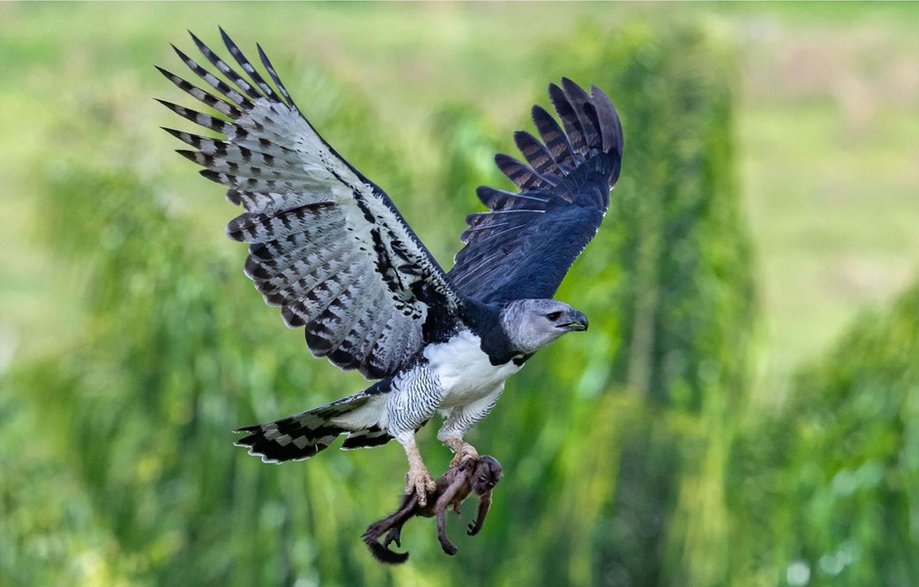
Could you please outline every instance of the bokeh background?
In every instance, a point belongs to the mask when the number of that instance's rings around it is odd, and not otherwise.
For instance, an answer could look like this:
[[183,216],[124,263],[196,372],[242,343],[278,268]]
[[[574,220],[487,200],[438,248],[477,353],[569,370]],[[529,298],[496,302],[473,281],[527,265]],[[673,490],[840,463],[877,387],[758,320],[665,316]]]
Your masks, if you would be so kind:
[[[0,5],[0,478],[0,583],[7,585],[914,585],[919,583],[919,5],[845,4],[674,5],[670,4],[5,4]],[[398,445],[354,453],[330,451],[310,462],[268,467],[231,445],[234,427],[287,415],[362,389],[362,380],[309,357],[299,331],[288,331],[242,275],[244,248],[225,239],[222,227],[235,213],[218,186],[200,178],[159,125],[186,127],[151,98],[193,103],[159,75],[152,64],[183,72],[168,43],[193,51],[186,29],[219,46],[219,24],[248,52],[263,44],[298,103],[331,144],[388,192],[437,257],[448,267],[467,213],[480,209],[473,190],[479,184],[509,186],[492,165],[494,152],[513,152],[511,132],[526,127],[531,103],[547,104],[545,85],[563,75],[607,90],[621,111],[626,134],[624,171],[605,225],[558,294],[591,316],[590,333],[566,337],[527,364],[471,440],[507,468],[484,533],[468,539],[455,519],[448,522],[461,552],[452,559],[441,554],[430,521],[406,526],[410,563],[392,570],[374,563],[359,540],[366,525],[396,506],[405,459]],[[432,470],[442,470],[450,457],[428,428],[421,447]]]

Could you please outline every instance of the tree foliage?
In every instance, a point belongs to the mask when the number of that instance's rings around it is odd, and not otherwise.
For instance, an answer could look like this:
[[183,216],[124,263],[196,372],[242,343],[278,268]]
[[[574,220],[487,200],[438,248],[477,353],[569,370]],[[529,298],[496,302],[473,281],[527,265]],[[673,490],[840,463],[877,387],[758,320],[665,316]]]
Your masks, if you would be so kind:
[[785,405],[766,417],[755,417],[738,438],[731,465],[729,485],[738,489],[729,499],[736,519],[735,535],[740,539],[734,560],[753,584],[774,584],[781,579],[793,584],[840,585],[909,585],[919,574],[919,413],[919,282],[902,294],[889,310],[867,313],[842,336],[836,348],[824,358],[800,371]]
[[[540,53],[539,81],[565,76],[606,89],[622,114],[627,139],[623,170],[605,226],[568,277],[558,296],[591,316],[590,333],[568,336],[527,363],[492,414],[469,438],[482,452],[496,456],[507,471],[482,534],[457,541],[461,553],[451,560],[441,553],[430,524],[410,524],[403,539],[413,553],[408,565],[390,571],[373,562],[359,538],[365,526],[394,507],[403,482],[404,456],[396,445],[369,451],[325,453],[306,463],[267,466],[231,446],[234,427],[281,417],[359,390],[364,381],[308,357],[299,332],[285,332],[277,315],[242,277],[243,249],[213,237],[233,211],[197,200],[220,193],[190,172],[184,184],[149,162],[150,134],[125,134],[128,107],[115,96],[80,104],[80,116],[59,115],[53,139],[63,157],[35,177],[45,239],[79,293],[76,342],[5,375],[0,396],[3,532],[0,548],[0,582],[7,584],[325,584],[769,585],[801,578],[848,584],[906,584],[919,575],[916,521],[919,485],[919,372],[919,288],[913,287],[890,312],[862,320],[827,359],[803,371],[786,403],[767,413],[747,413],[756,307],[749,237],[742,217],[733,154],[734,65],[728,51],[702,26],[658,27],[633,22],[608,33],[589,25]],[[528,126],[526,117],[497,123],[468,102],[443,105],[431,118],[415,152],[403,149],[400,131],[374,116],[368,102],[339,82],[310,69],[294,93],[311,120],[345,156],[387,190],[435,253],[456,250],[462,215],[476,210],[476,185],[508,185],[490,162],[494,151],[511,151],[510,131]],[[444,469],[450,457],[427,427],[421,434],[422,449],[432,470]],[[98,137],[91,159],[79,147],[84,136]],[[224,210],[202,220],[188,211]],[[534,88],[532,99],[546,106],[544,90]]]

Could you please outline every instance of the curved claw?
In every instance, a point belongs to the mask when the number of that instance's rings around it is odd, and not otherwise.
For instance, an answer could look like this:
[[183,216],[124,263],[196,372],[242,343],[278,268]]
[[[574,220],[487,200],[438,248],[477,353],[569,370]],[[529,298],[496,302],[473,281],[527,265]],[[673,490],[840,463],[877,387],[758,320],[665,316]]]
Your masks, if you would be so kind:
[[469,460],[477,460],[479,456],[478,452],[472,445],[461,440],[455,442],[448,445],[454,452],[454,456],[450,464],[451,468],[459,466],[463,462]]

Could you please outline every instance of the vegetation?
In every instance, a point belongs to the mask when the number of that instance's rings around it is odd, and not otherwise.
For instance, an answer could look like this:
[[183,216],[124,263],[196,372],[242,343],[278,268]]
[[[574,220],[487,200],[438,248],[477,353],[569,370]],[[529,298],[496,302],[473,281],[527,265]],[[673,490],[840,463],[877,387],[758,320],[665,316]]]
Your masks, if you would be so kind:
[[919,282],[905,291],[888,311],[864,314],[824,359],[802,369],[795,379],[791,396],[783,410],[745,426],[732,452],[729,485],[741,489],[728,499],[739,523],[734,531],[741,542],[734,551],[739,572],[749,579],[740,583],[773,584],[778,565],[790,563],[786,579],[792,584],[866,585],[910,585],[919,574],[919,536],[916,528],[919,488],[919,362]]
[[[3,234],[0,347],[19,342],[14,360],[0,348],[0,531],[0,583],[14,585],[533,584],[570,585],[907,585],[919,581],[919,370],[919,284],[911,286],[890,308],[863,315],[825,356],[757,373],[763,357],[784,356],[774,338],[776,295],[756,283],[776,277],[775,255],[756,209],[748,228],[740,179],[757,179],[772,150],[756,132],[768,126],[754,99],[739,94],[741,67],[732,41],[707,14],[688,8],[662,26],[618,8],[548,7],[525,26],[534,43],[465,44],[445,34],[472,22],[497,40],[520,16],[506,7],[425,8],[418,26],[379,6],[265,7],[267,16],[308,15],[319,39],[306,44],[319,58],[285,56],[285,47],[300,47],[286,23],[238,39],[245,47],[261,40],[309,118],[345,156],[387,190],[441,261],[457,250],[463,215],[477,208],[476,185],[508,185],[491,164],[494,152],[510,150],[510,130],[527,127],[526,104],[547,102],[540,84],[563,75],[609,90],[626,124],[626,162],[607,223],[558,294],[592,317],[589,334],[567,337],[529,362],[470,441],[502,461],[506,473],[483,533],[456,541],[461,553],[451,559],[441,553],[431,524],[411,524],[403,537],[413,554],[408,565],[391,570],[374,563],[359,539],[365,526],[396,505],[405,460],[398,447],[323,455],[307,463],[268,467],[231,446],[233,428],[286,415],[361,389],[362,379],[309,358],[298,332],[289,332],[241,274],[242,248],[222,239],[221,223],[234,213],[219,193],[170,152],[169,138],[155,128],[169,119],[148,97],[170,95],[166,81],[133,73],[156,62],[178,68],[163,47],[211,7],[142,5],[150,20],[111,6],[1,6],[0,67],[23,85],[1,84],[4,172],[25,197],[4,202],[25,222]],[[381,64],[403,64],[396,85],[370,67],[359,70],[322,25],[360,37],[348,42]],[[369,29],[348,19],[356,10],[417,34],[409,46],[393,31],[372,44]],[[421,448],[433,470],[445,468],[449,455],[425,429]],[[442,71],[425,71],[408,49],[443,47]],[[66,45],[41,30],[63,30],[77,16],[91,16]],[[255,9],[241,6],[220,22],[244,32]],[[911,189],[892,153],[883,184]],[[896,251],[910,238],[891,222],[889,246]],[[42,66],[66,68],[64,92]],[[813,339],[803,334],[788,341],[794,349]],[[898,140],[914,121],[889,130]],[[762,249],[763,269],[754,260],[754,244]],[[754,112],[739,121],[741,103]],[[887,6],[888,23],[902,15]],[[786,320],[779,332],[798,333]],[[762,194],[766,179],[748,188]]]

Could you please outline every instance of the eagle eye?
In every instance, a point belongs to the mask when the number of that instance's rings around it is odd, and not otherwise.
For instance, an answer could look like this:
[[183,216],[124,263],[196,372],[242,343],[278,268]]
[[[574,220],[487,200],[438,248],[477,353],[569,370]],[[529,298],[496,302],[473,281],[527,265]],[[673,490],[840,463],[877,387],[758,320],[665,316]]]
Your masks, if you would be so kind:
[[546,314],[546,318],[550,319],[549,320],[554,322],[558,320],[562,316],[562,312],[560,311],[557,311]]

